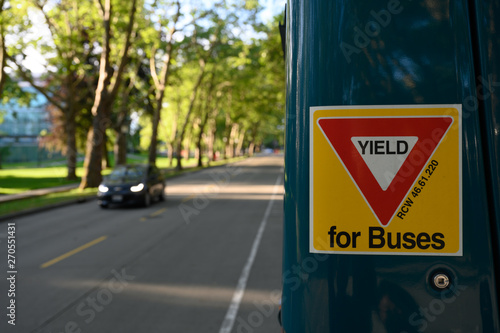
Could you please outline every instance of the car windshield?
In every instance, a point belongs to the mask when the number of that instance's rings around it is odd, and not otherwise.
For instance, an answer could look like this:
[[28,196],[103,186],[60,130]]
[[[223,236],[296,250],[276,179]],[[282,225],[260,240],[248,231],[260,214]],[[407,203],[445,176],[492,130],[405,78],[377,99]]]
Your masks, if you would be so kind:
[[143,176],[145,172],[145,167],[139,166],[123,166],[121,167],[117,167],[109,174],[108,179],[112,180],[116,180],[126,178],[139,178]]

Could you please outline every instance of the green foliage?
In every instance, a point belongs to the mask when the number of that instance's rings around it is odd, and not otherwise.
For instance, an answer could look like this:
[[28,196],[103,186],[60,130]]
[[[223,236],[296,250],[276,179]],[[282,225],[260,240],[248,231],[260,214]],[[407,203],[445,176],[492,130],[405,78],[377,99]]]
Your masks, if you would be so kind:
[[[171,76],[165,91],[158,136],[161,145],[172,142],[179,136],[180,128],[186,119],[190,105],[190,100],[202,67],[204,72],[188,123],[185,139],[193,148],[200,133],[206,139],[209,133],[215,133],[215,147],[222,151],[229,141],[243,137],[243,147],[274,140],[282,142],[284,112],[285,72],[278,25],[283,16],[276,17],[268,26],[257,22],[256,15],[262,8],[258,0],[242,0],[209,2],[205,3],[195,0],[182,0],[181,15],[172,43]],[[8,54],[24,69],[23,78],[13,61],[9,61],[11,76],[41,82],[41,86],[51,98],[51,103],[65,107],[71,104],[76,108],[77,140],[79,149],[84,150],[87,132],[92,120],[91,109],[95,98],[104,30],[99,15],[99,7],[95,1],[59,0],[55,2],[46,0],[9,0],[8,14],[2,17],[6,33],[9,37]],[[151,128],[156,92],[152,75],[150,58],[154,56],[156,69],[159,75],[173,25],[176,8],[174,0],[139,1],[131,49],[120,92],[109,115],[111,126],[119,122],[122,110],[127,110],[127,125],[132,113],[139,114],[141,131],[135,134],[136,142],[140,138],[142,149],[147,150],[151,141]],[[118,64],[125,41],[125,29],[128,22],[129,1],[113,0],[113,11],[110,63]],[[28,53],[37,51],[45,61],[45,70],[38,79],[22,64]],[[4,100],[23,96],[15,80],[9,79],[5,87]],[[64,129],[66,118],[66,112],[54,113],[60,120],[60,142],[65,145]],[[114,132],[108,131],[109,138],[114,139]],[[70,85],[75,88],[76,94],[72,96]],[[118,68],[112,68],[110,75]]]

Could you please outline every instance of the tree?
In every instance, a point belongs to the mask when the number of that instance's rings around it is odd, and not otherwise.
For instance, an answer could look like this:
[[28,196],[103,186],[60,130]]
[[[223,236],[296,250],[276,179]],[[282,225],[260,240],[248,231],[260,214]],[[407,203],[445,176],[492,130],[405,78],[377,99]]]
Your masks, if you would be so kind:
[[[51,136],[43,142],[57,147],[66,154],[67,162],[67,179],[76,179],[77,148],[76,135],[76,117],[80,110],[88,106],[89,100],[92,96],[93,86],[88,74],[91,62],[93,47],[89,40],[88,32],[92,26],[93,17],[88,14],[89,7],[81,6],[73,0],[62,0],[58,6],[50,6],[46,0],[34,0],[30,2],[20,1],[16,7],[18,11],[15,14],[31,20],[30,11],[36,11],[43,16],[50,35],[50,40],[30,40],[20,36],[8,57],[20,78],[28,82],[39,92],[44,95],[54,108],[53,113],[57,113],[56,117],[62,120],[62,130],[53,132],[61,134]],[[29,48],[33,47],[46,55],[46,72],[40,77],[36,79],[23,63],[26,57],[22,50]],[[17,30],[23,30],[28,31],[32,26],[20,21],[17,25]],[[89,92],[81,94],[81,90]]]
[[[155,90],[155,100],[152,127],[151,143],[149,149],[149,155],[148,159],[149,163],[156,164],[158,133],[158,127],[160,123],[161,115],[161,111],[163,107],[165,92],[168,82],[170,71],[173,51],[174,35],[177,30],[177,26],[180,15],[181,6],[179,0],[175,2],[176,10],[170,27],[166,33],[166,39],[160,73],[157,72],[157,64],[156,60],[157,56],[157,48],[155,44],[153,46],[150,58],[150,65],[151,75],[153,79]],[[160,26],[168,26],[168,22],[160,22]],[[162,30],[160,27],[159,32],[161,36]],[[162,39],[160,35],[159,41]]]
[[199,118],[200,116],[199,125],[199,129],[198,134],[196,140],[196,144],[198,155],[198,167],[203,167],[202,158],[203,157],[202,150],[202,141],[205,130],[209,120],[213,114],[217,109],[216,103],[214,103],[214,83],[215,75],[212,71],[210,74],[210,78],[207,84],[208,85],[206,89],[204,98],[200,104],[199,111],[200,111]]
[[4,0],[0,0],[0,97],[2,96],[3,88],[6,80],[5,79],[6,74],[4,70],[6,65],[6,59],[7,55],[5,43],[5,33],[4,28],[5,24],[4,19]]
[[121,84],[124,71],[128,61],[128,56],[137,8],[137,0],[132,0],[129,9],[123,12],[129,20],[125,27],[125,36],[122,50],[117,61],[118,65],[114,71],[111,56],[111,46],[112,34],[117,32],[117,27],[112,25],[114,18],[113,5],[111,0],[96,0],[99,10],[100,18],[103,25],[103,39],[102,39],[99,76],[94,103],[92,107],[92,126],[89,131],[87,138],[86,152],[84,164],[84,174],[79,188],[96,187],[102,182],[101,167],[101,163],[104,143],[103,139],[109,120],[112,105],[116,98]]
[[[210,130],[205,133],[208,141],[209,157],[213,154],[214,141],[217,135],[219,142],[224,146],[223,151],[226,158],[241,154],[245,145],[249,141],[249,137],[253,132],[253,137],[258,136],[262,129],[277,127],[275,120],[281,121],[283,117],[283,107],[270,106],[276,98],[283,98],[283,93],[275,91],[276,86],[267,83],[266,76],[274,76],[267,71],[274,65],[281,66],[280,71],[284,74],[284,67],[283,60],[278,64],[274,63],[268,67],[262,65],[267,54],[276,52],[272,47],[269,51],[263,45],[265,39],[250,39],[243,35],[237,35],[233,32],[249,29],[248,24],[251,23],[254,30],[267,33],[267,27],[261,26],[254,21],[251,13],[247,21],[242,18],[247,10],[254,14],[259,10],[258,6],[252,7],[255,3],[246,2],[244,8],[239,8],[238,14],[243,13],[243,15],[226,14],[225,21],[229,28],[223,38],[225,39],[218,47],[212,62],[217,64],[222,69],[215,74],[216,82],[213,95],[225,97],[221,99],[217,98],[215,109],[209,114],[201,113],[197,121],[200,128],[198,135],[198,150],[201,150],[201,139],[207,123],[212,124]],[[284,89],[284,75],[282,76],[280,84],[277,89]],[[267,91],[276,95],[266,100]],[[277,134],[280,130],[276,128],[271,131]],[[266,126],[260,126],[263,122]],[[281,52],[278,47],[279,56]],[[208,96],[203,97],[208,100]]]
[[[239,86],[235,89],[237,97],[233,99],[238,103],[233,107],[244,114],[240,121],[248,146],[248,153],[252,155],[255,147],[262,143],[264,138],[268,137],[277,142],[282,142],[284,114],[285,73],[279,33],[276,28],[283,16],[278,14],[270,24],[257,27],[257,30],[266,36],[248,45],[247,54],[247,63],[240,72]],[[260,89],[245,89],[246,86],[258,86]],[[238,144],[242,144],[241,138]]]
[[[0,97],[2,97],[5,80],[5,73],[4,69],[6,64],[6,51],[4,33],[4,20],[3,16],[4,8],[4,0],[0,0]],[[2,163],[3,147],[0,147],[0,168],[2,167]],[[3,121],[3,115],[0,110],[0,125]]]
[[208,31],[210,37],[207,39],[211,40],[207,51],[203,50],[200,55],[198,59],[199,67],[199,73],[193,87],[191,95],[189,99],[189,104],[188,109],[185,120],[183,124],[180,128],[179,135],[177,139],[177,170],[182,170],[182,157],[180,153],[182,149],[182,144],[184,140],[188,123],[190,122],[190,118],[195,104],[198,92],[205,74],[207,63],[211,57],[215,47],[219,44],[220,36],[219,36],[222,26],[222,21],[218,21],[219,25],[215,29],[212,36]]
[[127,156],[127,137],[129,130],[129,101],[131,94],[134,89],[134,78],[130,78],[127,83],[122,89],[120,100],[120,103],[117,114],[115,116],[115,121],[111,123],[113,123],[113,127],[116,136],[113,150],[115,159],[115,165],[122,165],[126,164]]

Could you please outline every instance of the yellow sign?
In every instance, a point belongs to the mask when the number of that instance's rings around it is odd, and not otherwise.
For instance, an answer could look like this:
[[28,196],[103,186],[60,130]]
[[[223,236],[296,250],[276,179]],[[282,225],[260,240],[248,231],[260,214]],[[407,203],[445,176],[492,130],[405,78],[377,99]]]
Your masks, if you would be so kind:
[[436,255],[462,256],[461,169],[461,105],[397,105],[391,106],[338,106],[310,108],[310,252],[349,254]]

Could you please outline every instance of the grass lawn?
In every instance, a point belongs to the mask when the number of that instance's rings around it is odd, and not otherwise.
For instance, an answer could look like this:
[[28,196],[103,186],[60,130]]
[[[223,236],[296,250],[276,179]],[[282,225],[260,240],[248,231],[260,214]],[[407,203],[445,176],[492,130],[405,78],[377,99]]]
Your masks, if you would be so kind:
[[[66,180],[66,168],[58,166],[56,167],[35,168],[3,169],[0,170],[0,194],[11,194],[20,193],[28,190],[65,185],[66,184],[75,183],[75,181],[70,181]],[[76,174],[82,174],[82,169],[80,167]]]
[[[74,183],[78,183],[83,173],[83,163],[79,162],[77,169],[78,180],[74,181],[70,181],[65,178],[67,173],[65,165],[60,166],[40,167],[41,168],[33,167],[22,168],[20,164],[16,164],[15,167],[9,169],[5,168],[0,170],[0,194],[14,194],[23,192],[28,190],[59,186]],[[147,163],[147,155],[141,155],[128,158],[127,163]],[[157,160],[157,166],[164,169],[169,167],[168,158],[160,156]],[[184,166],[191,166],[196,165],[197,161],[193,159],[184,162]],[[111,171],[108,169],[103,171],[103,175],[107,174]],[[173,166],[176,167],[176,160],[174,160]],[[114,163],[113,158],[110,163]]]

